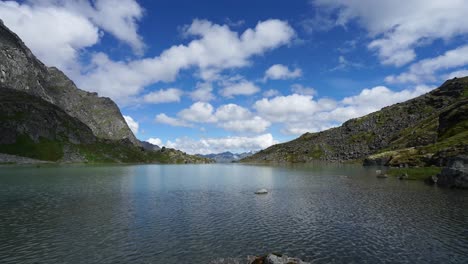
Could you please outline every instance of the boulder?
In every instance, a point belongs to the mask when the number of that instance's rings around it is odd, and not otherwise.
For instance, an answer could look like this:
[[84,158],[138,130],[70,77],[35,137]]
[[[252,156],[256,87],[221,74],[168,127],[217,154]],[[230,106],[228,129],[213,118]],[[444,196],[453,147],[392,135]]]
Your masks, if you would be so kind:
[[438,186],[454,188],[468,188],[468,156],[464,155],[460,155],[453,158],[449,159],[447,167],[443,168],[441,172],[437,176],[437,180],[436,182]]
[[285,255],[275,254],[268,254],[268,255],[260,257],[256,257],[252,260],[248,262],[251,264],[309,264],[309,262],[305,262],[297,258],[295,258],[289,257]]

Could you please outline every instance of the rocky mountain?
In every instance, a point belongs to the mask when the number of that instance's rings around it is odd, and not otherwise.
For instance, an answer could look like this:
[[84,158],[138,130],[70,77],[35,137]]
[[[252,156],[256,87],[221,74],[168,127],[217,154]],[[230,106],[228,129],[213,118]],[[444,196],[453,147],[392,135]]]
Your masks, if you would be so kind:
[[155,145],[150,143],[146,141],[139,141],[140,144],[144,149],[149,150],[157,151],[161,149],[158,145]]
[[236,154],[229,152],[222,152],[224,153],[210,154],[206,154],[204,155],[200,154],[196,155],[198,156],[214,160],[218,163],[229,163],[240,160],[244,158],[248,157],[254,154],[254,152],[248,152],[237,154]]
[[135,137],[126,123],[117,106],[111,99],[99,97],[94,93],[88,93],[77,88],[72,81],[56,68],[48,68],[37,59],[18,37],[0,22],[0,154],[0,162],[30,161],[32,159],[41,161],[64,162],[120,162],[183,163],[199,163],[212,162],[207,159],[189,155],[177,150],[162,148],[155,146],[145,148]]
[[450,157],[468,152],[468,77],[446,81],[442,86],[426,94],[405,102],[386,107],[378,111],[359,118],[349,120],[339,127],[316,133],[306,133],[292,141],[270,147],[242,160],[242,162],[280,163],[292,162],[302,163],[318,160],[341,162],[348,161],[364,161],[365,165],[416,166],[445,165]]
[[139,145],[138,141],[133,134],[124,120],[118,107],[110,98],[100,97],[95,93],[91,93],[78,89],[74,83],[63,73],[55,67],[47,67],[35,57],[18,36],[7,28],[0,19],[0,83],[5,87],[25,92],[29,94],[40,98],[59,107],[69,115],[76,118],[88,126],[97,137],[105,139],[118,140],[127,139],[135,145]]

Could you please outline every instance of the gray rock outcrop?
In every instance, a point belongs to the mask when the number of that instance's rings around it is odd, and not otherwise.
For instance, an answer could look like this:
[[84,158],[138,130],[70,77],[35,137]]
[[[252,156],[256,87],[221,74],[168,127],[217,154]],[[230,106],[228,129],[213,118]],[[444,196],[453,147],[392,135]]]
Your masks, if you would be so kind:
[[443,168],[440,174],[437,175],[436,182],[438,186],[454,188],[461,188],[468,189],[468,156],[464,155],[459,156],[449,159],[448,166]]
[[55,67],[48,67],[38,60],[18,36],[7,28],[0,19],[0,83],[5,87],[25,92],[32,95],[39,97],[48,102],[57,106],[63,110],[69,115],[78,119],[90,128],[95,136],[105,139],[118,140],[128,138],[134,145],[139,145],[139,143],[126,123],[118,107],[110,98],[100,97],[95,93],[91,93],[78,89],[74,83],[65,74]]

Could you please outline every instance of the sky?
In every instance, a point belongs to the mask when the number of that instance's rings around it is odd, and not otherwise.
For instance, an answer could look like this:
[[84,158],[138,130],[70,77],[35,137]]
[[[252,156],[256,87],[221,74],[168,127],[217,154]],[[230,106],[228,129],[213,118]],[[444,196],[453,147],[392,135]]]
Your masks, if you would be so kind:
[[464,0],[300,0],[288,1],[260,0],[238,1],[142,0],[29,0],[25,1],[0,1],[0,17],[8,27],[18,34],[37,57],[47,65],[60,68],[82,89],[112,98],[119,106],[130,128],[139,139],[163,146],[179,149],[191,154],[256,151],[278,143],[289,141],[306,132],[316,132],[340,125],[347,120],[368,114],[389,105],[408,100],[434,89],[448,78],[468,76],[468,2]]

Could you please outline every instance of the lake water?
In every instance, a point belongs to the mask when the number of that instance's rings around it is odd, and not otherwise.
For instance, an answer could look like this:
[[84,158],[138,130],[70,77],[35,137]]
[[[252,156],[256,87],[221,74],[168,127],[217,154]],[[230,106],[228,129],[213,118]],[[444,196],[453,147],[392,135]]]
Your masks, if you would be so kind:
[[[121,166],[0,167],[0,263],[209,263],[215,259],[229,257],[244,258],[248,255],[260,255],[269,252],[279,252],[315,263],[468,263],[468,191],[442,189],[419,182],[375,178],[375,169],[348,165],[317,165],[281,167],[220,164],[210,165],[143,165]],[[255,195],[254,190],[265,187],[271,192],[266,195]]]

